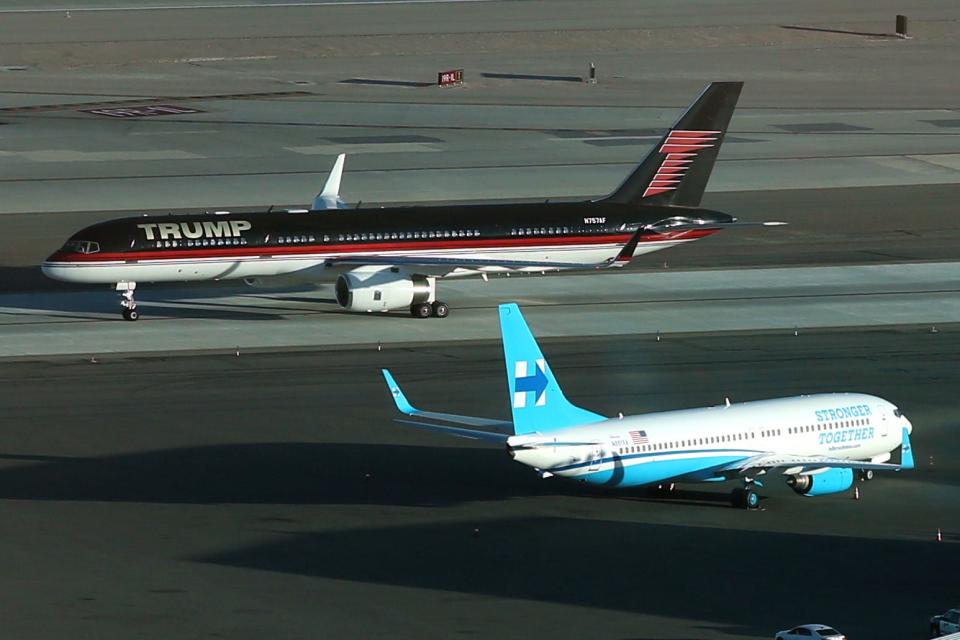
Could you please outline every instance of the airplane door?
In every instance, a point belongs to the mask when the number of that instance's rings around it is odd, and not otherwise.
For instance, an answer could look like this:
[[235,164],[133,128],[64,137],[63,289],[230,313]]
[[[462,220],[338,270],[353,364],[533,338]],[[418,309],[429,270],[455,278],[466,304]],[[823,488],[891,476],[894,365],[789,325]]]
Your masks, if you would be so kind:
[[881,437],[885,437],[888,435],[889,423],[887,417],[886,412],[881,412],[881,415],[879,429]]
[[588,466],[589,471],[598,471],[602,463],[603,456],[603,452],[601,448],[596,448],[590,453],[589,468]]

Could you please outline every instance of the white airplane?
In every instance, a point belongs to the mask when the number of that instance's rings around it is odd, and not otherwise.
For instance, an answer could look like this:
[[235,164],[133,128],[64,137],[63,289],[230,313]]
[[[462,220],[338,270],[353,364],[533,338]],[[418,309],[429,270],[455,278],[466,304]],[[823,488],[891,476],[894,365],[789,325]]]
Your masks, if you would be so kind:
[[[511,458],[534,468],[543,477],[559,476],[613,489],[690,482],[739,481],[743,485],[731,493],[734,506],[757,508],[761,476],[779,471],[796,493],[809,497],[843,492],[853,487],[855,470],[864,481],[873,478],[873,471],[912,469],[914,465],[910,439],[912,424],[896,406],[879,397],[858,393],[804,395],[710,407],[609,418],[573,405],[565,397],[516,303],[498,307],[513,421],[422,411],[411,405],[388,370],[382,371],[398,410],[416,420],[400,417],[399,422],[459,436],[504,444]],[[888,463],[896,449],[900,449],[900,464]]]

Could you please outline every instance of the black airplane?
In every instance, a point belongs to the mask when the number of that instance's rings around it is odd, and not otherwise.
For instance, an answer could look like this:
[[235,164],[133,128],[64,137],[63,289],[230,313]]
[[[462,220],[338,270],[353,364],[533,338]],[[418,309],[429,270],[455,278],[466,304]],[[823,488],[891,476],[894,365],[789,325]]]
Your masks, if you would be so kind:
[[90,226],[75,234],[41,266],[46,276],[67,282],[112,284],[120,294],[124,319],[135,320],[140,316],[133,296],[137,283],[239,279],[255,286],[333,279],[338,304],[348,311],[382,311],[409,310],[414,317],[447,317],[450,308],[436,297],[436,279],[509,271],[529,271],[601,269],[624,266],[633,256],[696,240],[740,223],[731,215],[698,207],[743,85],[739,82],[711,83],[612,195],[580,202],[449,205],[348,209],[338,196],[343,164],[342,154],[310,209],[237,214],[203,214],[127,217]]

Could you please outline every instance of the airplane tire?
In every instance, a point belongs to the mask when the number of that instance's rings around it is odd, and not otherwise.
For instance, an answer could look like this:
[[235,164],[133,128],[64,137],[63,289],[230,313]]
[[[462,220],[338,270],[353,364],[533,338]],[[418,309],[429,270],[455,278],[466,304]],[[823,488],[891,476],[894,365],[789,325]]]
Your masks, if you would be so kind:
[[746,489],[743,493],[743,504],[745,508],[750,509],[754,509],[758,508],[759,504],[759,497],[755,490],[750,489]]
[[433,307],[428,303],[421,304],[415,304],[411,306],[411,315],[416,318],[422,319],[429,318],[433,313]]
[[139,312],[135,309],[124,309],[122,313],[124,320],[129,321],[134,321],[138,320],[139,316]]
[[437,301],[432,304],[432,311],[434,316],[438,318],[445,318],[449,316],[450,311],[449,306],[445,303]]
[[871,481],[874,477],[874,471],[871,469],[868,469],[861,471],[860,476],[861,481]]

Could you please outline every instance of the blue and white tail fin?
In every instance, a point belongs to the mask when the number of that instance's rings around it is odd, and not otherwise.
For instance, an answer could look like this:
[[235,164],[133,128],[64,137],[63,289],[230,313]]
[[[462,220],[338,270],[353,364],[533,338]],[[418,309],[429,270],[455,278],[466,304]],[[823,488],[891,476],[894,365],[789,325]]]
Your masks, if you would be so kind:
[[503,347],[515,434],[546,433],[578,425],[604,421],[605,417],[575,406],[565,398],[547,362],[516,304],[500,304],[499,311]]

